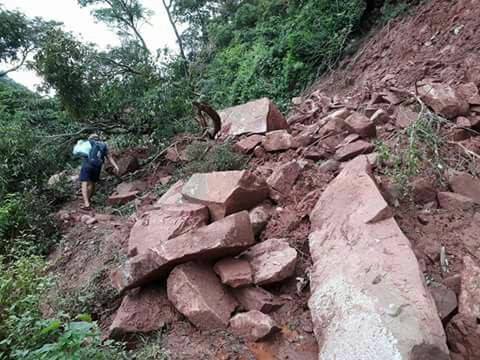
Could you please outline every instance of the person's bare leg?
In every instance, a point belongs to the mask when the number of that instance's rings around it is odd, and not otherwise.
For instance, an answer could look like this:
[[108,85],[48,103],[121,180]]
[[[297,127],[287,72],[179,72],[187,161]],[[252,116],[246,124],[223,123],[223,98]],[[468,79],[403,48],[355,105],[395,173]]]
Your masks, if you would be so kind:
[[89,203],[91,202],[91,199],[94,193],[95,189],[95,184],[92,182],[88,182],[88,186],[87,187],[88,191],[88,195]]
[[82,182],[81,185],[82,195],[85,207],[90,207],[90,203],[89,188],[89,182]]

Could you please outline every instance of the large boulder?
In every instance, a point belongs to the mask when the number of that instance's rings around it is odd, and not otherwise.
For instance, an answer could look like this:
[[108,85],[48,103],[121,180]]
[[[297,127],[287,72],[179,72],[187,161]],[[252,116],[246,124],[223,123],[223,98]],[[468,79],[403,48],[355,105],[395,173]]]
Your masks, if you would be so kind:
[[120,306],[116,313],[112,324],[109,329],[111,337],[119,338],[129,334],[148,333],[160,330],[166,325],[178,319],[178,314],[169,301],[165,292],[162,288],[154,287],[139,289],[133,291],[124,297]]
[[244,310],[256,310],[260,311],[264,313],[269,313],[277,309],[282,306],[282,302],[277,299],[269,292],[263,288],[251,286],[232,289],[232,293],[239,303],[240,303]]
[[137,220],[131,230],[129,241],[129,255],[133,256],[141,254],[145,254],[150,250],[162,245],[166,241],[173,238],[208,224],[209,216],[208,208],[200,204],[190,204],[186,203],[177,205],[164,205],[158,209],[153,210],[145,213]]
[[215,273],[220,277],[222,283],[227,285],[233,288],[249,285],[253,282],[252,274],[252,270],[250,265],[247,260],[240,259],[230,258],[226,258],[219,261],[215,264],[214,269]]
[[211,330],[225,328],[228,326],[229,320],[232,313],[238,305],[236,301],[221,283],[211,268],[206,265],[201,265],[193,262],[189,262],[178,266],[172,271],[167,280],[167,288],[168,298],[179,312],[186,316],[198,329]]
[[422,274],[409,241],[402,232],[392,216],[392,212],[380,193],[371,173],[370,165],[366,156],[360,156],[347,164],[337,178],[331,182],[320,198],[310,216],[312,227],[309,242],[313,263],[311,274],[311,296],[309,303],[315,332],[320,344],[319,359],[410,359],[410,353],[432,348],[437,352],[448,357],[445,335],[432,298],[425,287]]
[[183,197],[193,202],[204,204],[209,208],[211,216],[213,220],[218,220],[230,214],[244,210],[249,210],[264,200],[268,194],[268,187],[264,180],[247,171],[226,171],[224,172],[202,173],[194,174],[182,188]]
[[176,265],[193,260],[213,260],[232,255],[237,255],[255,243],[252,227],[250,223],[248,212],[244,211],[232,215],[208,225],[171,239],[150,250],[146,253],[130,258],[124,265],[112,272],[111,277],[113,283],[116,288],[123,291],[150,283],[163,277]]
[[288,242],[284,239],[275,239],[277,238],[267,240],[252,247],[244,253],[244,257],[249,261],[253,271],[253,275],[254,283],[258,285],[264,285],[278,282],[294,275],[297,258],[297,251],[293,248],[289,246]]
[[480,204],[480,179],[469,174],[464,172],[453,171],[449,174],[448,178],[449,184],[451,188],[454,192],[464,196],[472,199],[476,204]]
[[140,165],[138,159],[134,156],[130,154],[121,154],[116,160],[117,164],[119,168],[118,175],[121,176],[131,173],[139,169]]
[[230,326],[234,334],[243,338],[248,341],[258,341],[280,330],[273,319],[269,316],[257,310],[253,310],[248,312],[235,315],[230,321]]
[[220,132],[220,136],[236,136],[248,133],[259,134],[263,134],[270,131],[283,129],[287,129],[288,125],[285,118],[280,112],[274,103],[267,98],[263,98],[258,100],[253,101],[240,105],[224,109],[219,112],[222,122],[222,128]]
[[438,114],[449,119],[453,119],[462,115],[468,115],[469,109],[469,105],[466,99],[460,96],[457,91],[447,84],[438,83],[427,81],[426,83],[418,87],[418,92],[422,100]]

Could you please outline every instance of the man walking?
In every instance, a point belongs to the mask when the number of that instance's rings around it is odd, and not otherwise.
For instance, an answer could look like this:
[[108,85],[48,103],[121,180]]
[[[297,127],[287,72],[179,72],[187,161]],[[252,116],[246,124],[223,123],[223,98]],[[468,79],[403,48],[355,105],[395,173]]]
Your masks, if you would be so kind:
[[83,158],[82,168],[81,166],[80,176],[82,195],[84,204],[81,208],[87,210],[91,209],[91,199],[95,192],[95,184],[99,181],[101,170],[106,157],[118,173],[119,167],[109,152],[106,144],[102,142],[97,134],[91,134],[88,139],[91,145],[91,149],[89,155]]

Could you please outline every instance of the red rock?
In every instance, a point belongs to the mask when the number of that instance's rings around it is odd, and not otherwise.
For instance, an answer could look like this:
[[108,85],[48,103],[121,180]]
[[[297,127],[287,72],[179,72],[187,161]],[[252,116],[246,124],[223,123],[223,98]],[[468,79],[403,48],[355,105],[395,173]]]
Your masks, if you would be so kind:
[[181,204],[186,202],[181,193],[181,191],[185,183],[183,180],[179,180],[179,181],[172,185],[169,189],[156,203],[157,207],[159,205],[169,204],[172,205],[177,204]]
[[289,134],[287,130],[276,130],[278,131],[273,131],[266,134],[265,138],[262,143],[264,149],[268,152],[272,152],[276,151],[287,150],[296,147],[294,139],[291,134]]
[[480,326],[477,322],[476,318],[466,316],[458,313],[448,324],[446,330],[449,344],[453,352],[459,353],[466,359],[476,359],[480,353]]
[[297,251],[293,248],[289,246],[288,242],[284,239],[269,239],[252,247],[244,253],[245,258],[248,260],[252,268],[253,272],[254,283],[257,285],[264,285],[278,282],[294,275],[297,258]]
[[459,127],[466,128],[470,128],[472,124],[471,123],[469,119],[465,117],[461,116],[458,116],[456,120],[456,126]]
[[282,196],[287,195],[291,190],[302,171],[302,167],[299,162],[294,160],[284,164],[275,169],[274,171],[267,180],[267,183],[270,188],[270,197],[275,200]]
[[139,169],[140,165],[137,158],[131,155],[121,155],[116,161],[119,168],[118,175],[121,176],[125,175],[125,174],[133,172]]
[[457,274],[448,277],[443,280],[443,284],[453,291],[454,291],[457,296],[460,294],[461,288],[461,275]]
[[451,132],[449,135],[449,139],[452,141],[458,142],[459,141],[463,141],[469,138],[470,138],[471,134],[470,132],[464,129],[458,128],[454,129],[453,128]]
[[354,112],[344,121],[347,128],[351,133],[354,133],[366,138],[375,137],[376,135],[376,128],[374,123],[370,119],[363,115],[357,112]]
[[418,117],[418,114],[410,109],[410,108],[404,106],[400,106],[396,108],[395,113],[395,125],[399,128],[406,128],[416,121]]
[[354,142],[360,139],[361,138],[360,135],[356,134],[350,134],[335,148],[338,149],[344,146]]
[[463,84],[459,86],[457,90],[458,94],[458,96],[467,102],[472,105],[480,105],[480,97],[478,89],[476,85],[472,82],[464,84]]
[[265,137],[261,135],[258,135],[254,134],[237,142],[234,146],[234,150],[241,153],[246,154],[252,151],[258,145],[263,141]]
[[288,125],[285,119],[275,105],[268,98],[263,98],[245,104],[225,109],[219,112],[222,122],[221,136],[226,136],[230,135],[235,136],[241,135],[246,133],[257,134],[262,134],[271,131],[283,129],[287,129]]
[[165,155],[165,159],[175,163],[178,162],[182,161],[181,156],[181,155],[175,148],[171,147],[169,148],[168,148]]
[[438,114],[446,118],[452,119],[458,116],[467,115],[469,110],[469,103],[456,92],[453,88],[448,85],[439,83],[429,82],[428,81],[423,85],[418,88],[418,92],[422,100]]
[[134,180],[136,181],[128,182],[123,182],[121,183],[116,187],[114,192],[118,194],[133,192],[137,191],[138,192],[142,192],[146,190],[147,188],[147,183],[143,181],[139,180]]
[[267,224],[271,217],[273,212],[273,208],[269,205],[260,205],[251,210],[249,213],[250,220],[255,236],[259,235],[263,230]]
[[194,174],[182,188],[182,193],[183,197],[192,202],[204,204],[209,208],[210,214],[213,220],[218,220],[230,214],[244,210],[249,210],[266,199],[268,192],[268,187],[264,180],[259,178],[252,173],[247,171],[226,171],[200,174]]
[[429,181],[424,179],[417,179],[412,183],[413,195],[415,203],[420,204],[426,204],[430,202],[437,202],[437,193],[435,189]]
[[[323,139],[336,134],[340,133],[342,130],[340,126],[344,127],[344,120],[339,118],[334,120],[330,120],[326,123],[319,129],[318,136]],[[337,125],[339,123],[342,125]]]
[[252,270],[248,261],[240,259],[226,258],[219,261],[215,264],[214,269],[215,273],[220,277],[222,283],[231,287],[235,288],[251,284],[253,281],[252,274]]
[[329,159],[323,163],[318,167],[318,170],[323,173],[335,172],[336,171],[339,169],[340,163],[337,161],[333,159]]
[[432,298],[424,286],[424,280],[410,242],[401,231],[393,217],[393,213],[381,195],[374,179],[366,156],[360,156],[348,163],[339,175],[325,189],[310,216],[311,224],[311,233],[309,237],[309,247],[313,263],[310,275],[311,298],[309,304],[315,331],[320,346],[318,359],[410,359],[410,353],[420,344],[429,345],[448,355],[444,331]]
[[471,209],[475,206],[475,202],[470,198],[459,194],[448,192],[438,192],[438,200],[440,207],[445,209],[452,210],[466,210]]
[[264,157],[266,154],[266,152],[264,148],[260,145],[256,147],[255,148],[253,152],[255,157],[260,158]]
[[331,155],[327,150],[321,147],[317,147],[319,148],[310,149],[306,150],[303,154],[304,158],[309,160],[316,161],[328,159]]
[[150,288],[138,289],[133,291],[124,297],[120,306],[116,313],[112,324],[110,327],[110,334],[112,337],[119,338],[129,334],[145,333],[150,333],[161,329],[166,325],[175,321],[180,317],[167,298],[165,290],[155,287],[148,287]]
[[455,292],[450,289],[444,285],[440,284],[436,284],[429,287],[430,292],[435,302],[438,313],[442,321],[446,320],[456,309],[458,304],[457,299]]
[[208,207],[198,204],[180,204],[178,205],[164,205],[160,208],[144,213],[132,227],[129,240],[129,256],[134,256],[147,253],[150,249],[154,249],[168,240],[208,224],[209,216]]
[[306,147],[314,142],[318,136],[317,134],[320,128],[319,124],[312,124],[314,125],[304,126],[302,131],[294,138],[294,142],[300,147]]
[[161,278],[172,268],[178,264],[194,260],[213,260],[228,256],[237,255],[255,243],[255,240],[249,218],[248,212],[244,211],[229,216],[213,223],[164,242],[158,247],[144,254],[131,258],[120,268],[112,272],[111,279],[116,288],[123,291],[147,284]]
[[470,256],[466,256],[463,258],[464,268],[461,274],[461,290],[459,298],[459,313],[468,317],[480,318],[480,268]]
[[334,156],[336,160],[341,161],[345,161],[350,160],[358,156],[358,155],[370,153],[375,149],[375,146],[372,144],[363,140],[359,140],[343,147],[337,150]]
[[381,109],[379,109],[372,115],[370,119],[373,124],[377,126],[380,125],[382,125],[391,121],[392,120],[391,118],[385,110]]
[[170,181],[172,178],[172,176],[164,176],[159,179],[159,181],[161,184],[162,185],[167,185]]
[[234,334],[243,338],[248,341],[258,341],[275,332],[279,331],[280,329],[271,317],[262,313],[261,311],[253,310],[246,313],[241,313],[234,316],[230,321],[230,326]]
[[369,163],[372,167],[372,168],[376,168],[379,164],[380,163],[379,154],[376,152],[366,155],[367,158]]
[[111,206],[118,205],[123,205],[135,199],[139,193],[138,191],[134,191],[132,192],[120,193],[116,193],[116,192],[109,196],[106,202],[107,204]]
[[364,115],[369,118],[371,118],[375,113],[378,109],[378,107],[372,106],[367,106],[364,111]]
[[467,173],[454,171],[449,174],[448,178],[451,189],[456,193],[472,199],[476,204],[480,204],[480,180],[477,178]]
[[167,288],[168,298],[179,312],[186,316],[190,322],[200,329],[210,330],[227,328],[231,314],[238,305],[235,300],[221,283],[211,268],[207,266],[190,262],[178,266],[172,271],[167,280]]
[[96,223],[97,221],[97,219],[93,216],[88,215],[84,214],[86,215],[82,215],[80,221],[81,219],[81,222],[87,225],[92,225]]
[[237,300],[245,310],[256,310],[260,311],[264,313],[269,313],[277,309],[282,306],[281,302],[275,299],[275,297],[270,293],[262,288],[258,287],[243,287],[241,288],[233,289],[232,293]]

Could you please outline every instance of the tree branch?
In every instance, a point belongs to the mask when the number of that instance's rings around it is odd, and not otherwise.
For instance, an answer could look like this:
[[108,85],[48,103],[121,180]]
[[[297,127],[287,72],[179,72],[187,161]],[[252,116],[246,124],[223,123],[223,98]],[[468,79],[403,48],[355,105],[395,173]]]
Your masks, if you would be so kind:
[[168,18],[171,25],[174,31],[179,46],[180,54],[182,58],[184,61],[184,67],[185,73],[189,78],[188,65],[188,61],[184,51],[183,42],[179,33],[175,22],[172,16],[171,12],[171,8],[173,1],[171,0],[170,1],[168,5],[167,6],[166,0],[162,0],[162,2],[167,13]]
[[32,48],[26,48],[23,52],[23,56],[21,62],[15,66],[14,66],[11,68],[6,70],[0,71],[0,77],[6,76],[8,73],[16,71],[22,67],[24,65],[29,53],[32,51]]

